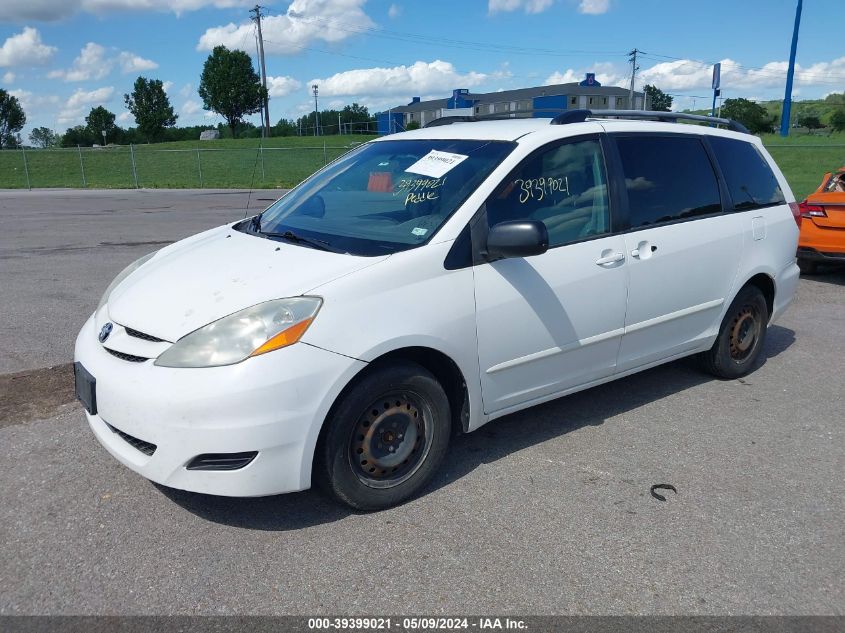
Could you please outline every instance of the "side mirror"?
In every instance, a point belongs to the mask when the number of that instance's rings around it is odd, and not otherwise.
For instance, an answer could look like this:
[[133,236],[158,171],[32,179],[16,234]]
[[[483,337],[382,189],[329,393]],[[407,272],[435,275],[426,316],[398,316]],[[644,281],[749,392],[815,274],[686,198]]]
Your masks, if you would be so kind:
[[535,220],[519,220],[499,223],[493,226],[489,231],[487,238],[487,260],[505,258],[526,257],[545,253],[549,246],[549,240],[547,228],[543,222]]

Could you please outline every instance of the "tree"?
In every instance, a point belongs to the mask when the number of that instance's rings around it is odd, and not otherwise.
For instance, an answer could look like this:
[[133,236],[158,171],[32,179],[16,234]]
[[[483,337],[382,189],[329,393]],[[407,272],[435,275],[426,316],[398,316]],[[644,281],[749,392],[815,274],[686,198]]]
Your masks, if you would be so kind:
[[126,106],[135,119],[140,132],[150,143],[159,140],[163,136],[165,128],[174,126],[179,115],[175,114],[165,91],[161,80],[138,77],[134,83],[133,93],[123,95]]
[[673,100],[674,99],[655,86],[651,85],[645,85],[644,90],[650,110],[655,111],[671,111]]
[[814,114],[808,114],[798,118],[798,123],[800,127],[805,127],[810,131],[822,128],[823,126],[818,116]]
[[206,110],[214,111],[224,117],[230,129],[233,138],[236,138],[236,128],[245,115],[253,114],[260,111],[267,91],[261,86],[259,77],[253,67],[251,59],[244,51],[230,50],[224,46],[216,46],[205,62],[198,91]]
[[18,99],[4,90],[0,88],[0,148],[5,147],[17,147],[20,143],[20,138],[18,134],[26,122],[26,116],[22,108]]
[[[103,131],[107,140],[111,136],[115,129],[115,123],[116,115],[107,110],[102,105],[95,108],[92,108],[88,115],[85,119],[87,127],[95,139],[100,139],[104,136]],[[112,141],[116,140],[112,136]]]
[[86,126],[80,125],[67,129],[63,135],[62,135],[60,143],[62,147],[91,146],[96,140]]
[[35,146],[41,148],[47,148],[56,146],[59,141],[59,136],[52,130],[46,127],[38,127],[33,129],[29,136],[30,142]]
[[845,131],[845,107],[840,107],[835,110],[831,115],[829,121],[830,125],[834,131],[839,132]]
[[413,130],[420,129],[420,125],[419,121],[413,120],[408,123],[405,127],[405,131],[409,131]]
[[746,99],[742,98],[726,99],[722,107],[722,116],[740,122],[754,134],[767,133],[771,132],[775,123],[775,118],[762,106]]

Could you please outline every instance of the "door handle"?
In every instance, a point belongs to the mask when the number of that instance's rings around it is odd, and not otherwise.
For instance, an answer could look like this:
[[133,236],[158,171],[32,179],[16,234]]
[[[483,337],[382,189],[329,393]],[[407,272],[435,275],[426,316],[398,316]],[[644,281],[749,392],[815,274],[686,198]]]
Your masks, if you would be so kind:
[[598,259],[595,263],[600,266],[605,265],[616,263],[624,260],[625,258],[624,254],[620,252],[614,252]]
[[640,258],[645,259],[651,256],[651,254],[657,251],[657,245],[649,245],[648,242],[643,242],[638,245],[638,248],[631,251],[631,256],[635,258]]

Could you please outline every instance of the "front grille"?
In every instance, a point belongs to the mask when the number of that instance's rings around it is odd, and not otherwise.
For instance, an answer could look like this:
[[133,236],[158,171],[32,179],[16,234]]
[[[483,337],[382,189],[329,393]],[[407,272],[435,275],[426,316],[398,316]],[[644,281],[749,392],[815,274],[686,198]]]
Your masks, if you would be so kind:
[[137,356],[121,352],[107,348],[103,348],[108,352],[114,356],[128,362],[143,362],[149,360],[149,358]]
[[105,422],[109,429],[118,435],[129,444],[139,451],[149,456],[152,456],[157,448],[157,446],[130,435],[114,427],[107,422]]
[[189,470],[205,470],[228,471],[241,469],[249,464],[257,455],[257,451],[250,452],[221,454],[203,454],[198,456],[191,460],[186,467]]
[[152,342],[165,342],[164,339],[159,338],[139,331],[128,327],[124,327],[127,335],[137,338]]

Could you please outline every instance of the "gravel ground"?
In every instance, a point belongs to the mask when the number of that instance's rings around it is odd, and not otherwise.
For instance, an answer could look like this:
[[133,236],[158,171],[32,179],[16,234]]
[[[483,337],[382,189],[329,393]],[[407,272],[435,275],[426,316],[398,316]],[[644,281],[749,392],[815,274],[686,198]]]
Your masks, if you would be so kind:
[[[718,381],[699,373],[691,361],[676,362],[498,420],[454,442],[447,465],[423,496],[395,509],[371,515],[350,513],[311,491],[261,499],[228,499],[173,491],[152,484],[115,462],[93,438],[77,405],[58,395],[41,407],[46,391],[61,391],[61,369],[45,370],[69,362],[75,335],[113,275],[125,264],[162,244],[245,214],[247,192],[172,191],[0,192],[0,264],[3,289],[0,354],[0,394],[7,402],[0,437],[0,614],[457,614],[842,614],[845,610],[845,439],[842,426],[845,358],[845,272],[830,272],[801,282],[796,302],[770,331],[762,365],[742,381]],[[654,483],[670,483],[678,489],[662,503],[648,494]],[[267,191],[252,195],[250,209],[269,204]]]

